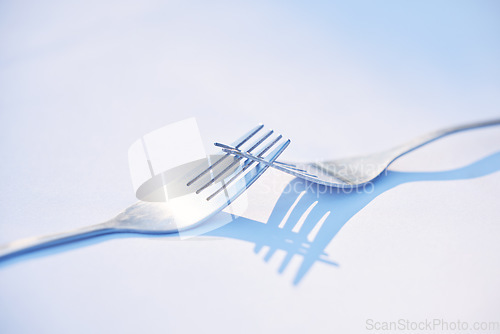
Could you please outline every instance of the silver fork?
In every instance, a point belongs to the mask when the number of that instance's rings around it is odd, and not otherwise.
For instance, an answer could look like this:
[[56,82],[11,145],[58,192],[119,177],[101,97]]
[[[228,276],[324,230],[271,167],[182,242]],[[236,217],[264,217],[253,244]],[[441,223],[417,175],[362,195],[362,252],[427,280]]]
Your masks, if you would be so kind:
[[488,121],[473,123],[457,126],[435,131],[419,137],[409,142],[386,151],[368,155],[329,161],[304,163],[284,163],[277,161],[269,163],[247,151],[241,150],[241,148],[219,143],[215,143],[215,145],[221,147],[224,152],[256,161],[309,181],[328,186],[347,189],[362,186],[370,182],[383,173],[390,164],[402,156],[414,150],[445,136],[459,132],[489,126],[500,125],[500,119],[497,119]]
[[284,141],[280,135],[271,140],[272,130],[255,140],[255,136],[264,126],[259,125],[233,144],[235,148],[250,144],[251,151],[259,148],[257,156],[267,164],[257,163],[251,160],[234,157],[228,154],[216,155],[216,162],[212,163],[213,156],[188,164],[189,168],[183,175],[164,185],[167,194],[174,194],[165,202],[137,202],[109,221],[99,224],[76,229],[71,231],[51,235],[35,237],[14,241],[0,247],[0,260],[31,251],[82,239],[110,233],[132,233],[155,234],[174,233],[191,228],[205,221],[229,205],[257,180],[285,149],[290,144],[289,140]]

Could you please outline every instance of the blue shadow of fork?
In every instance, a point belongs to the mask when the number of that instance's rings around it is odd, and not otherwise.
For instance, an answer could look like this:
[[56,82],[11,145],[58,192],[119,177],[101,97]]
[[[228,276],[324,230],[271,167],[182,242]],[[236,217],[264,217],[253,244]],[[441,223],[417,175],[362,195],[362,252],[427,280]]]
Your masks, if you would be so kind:
[[[316,262],[322,262],[330,265],[337,266],[335,262],[330,261],[325,252],[326,248],[340,230],[351,218],[379,195],[399,185],[410,182],[462,180],[484,176],[500,170],[500,151],[462,168],[438,172],[402,172],[388,171],[374,180],[372,191],[359,192],[327,187],[308,182],[298,178],[291,181],[287,188],[294,191],[283,192],[275,206],[269,219],[266,224],[237,216],[233,222],[219,228],[202,234],[206,236],[227,237],[253,243],[255,253],[259,253],[267,245],[268,250],[264,257],[264,261],[268,262],[277,250],[285,251],[285,256],[278,270],[279,274],[283,273],[294,256],[302,256],[302,262],[293,279],[293,285],[298,285],[304,278]],[[29,259],[47,256],[109,240],[133,236],[147,238],[155,238],[159,236],[126,233],[104,235],[25,254],[0,262],[0,267]],[[179,237],[175,233],[167,237]]]
[[316,262],[321,262],[336,266],[337,264],[327,259],[325,249],[340,230],[352,217],[378,196],[387,191],[404,183],[426,181],[445,181],[478,178],[496,172],[500,170],[500,151],[464,167],[447,171],[433,172],[402,172],[388,171],[374,180],[373,187],[360,192],[327,187],[311,183],[298,178],[291,181],[287,188],[294,191],[283,192],[274,208],[269,220],[265,224],[243,218],[238,218],[233,222],[206,234],[207,235],[232,238],[250,242],[255,244],[254,253],[259,253],[265,245],[269,248],[264,256],[264,261],[268,262],[278,249],[286,253],[277,273],[283,273],[294,256],[302,256],[302,262],[293,280],[293,285],[298,285]]

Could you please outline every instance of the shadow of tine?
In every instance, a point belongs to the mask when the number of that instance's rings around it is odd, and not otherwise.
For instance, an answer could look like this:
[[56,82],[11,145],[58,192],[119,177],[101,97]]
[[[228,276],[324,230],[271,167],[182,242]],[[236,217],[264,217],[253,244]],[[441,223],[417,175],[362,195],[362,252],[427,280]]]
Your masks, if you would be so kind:
[[330,188],[310,183],[298,178],[291,181],[288,188],[294,192],[283,192],[275,205],[266,224],[240,217],[233,222],[209,233],[208,235],[229,237],[254,243],[254,253],[260,253],[264,246],[269,249],[262,259],[268,262],[277,250],[285,252],[284,258],[277,269],[278,274],[282,274],[289,266],[294,256],[299,255],[302,261],[294,274],[292,285],[298,285],[310,271],[314,264],[318,262],[334,266],[339,265],[328,258],[325,250],[340,230],[348,221],[368,204],[383,193],[405,183],[427,181],[441,181],[471,179],[488,175],[500,171],[500,151],[468,165],[454,170],[434,172],[400,172],[388,171],[386,175],[375,180],[372,191],[347,191],[336,188]]
[[[287,268],[295,255],[299,255],[303,259],[294,275],[292,285],[299,285],[317,262],[337,266],[338,264],[328,259],[325,250],[340,230],[350,219],[381,194],[400,185],[411,182],[465,180],[486,176],[500,171],[500,151],[465,166],[447,171],[429,172],[400,172],[390,171],[375,180],[372,191],[356,192],[316,185],[300,179],[293,179],[289,185],[293,192],[283,192],[275,205],[267,223],[263,223],[240,217],[231,223],[201,234],[207,236],[231,238],[253,243],[256,254],[265,246],[271,250],[265,255],[268,259],[277,250],[285,251],[285,258],[277,270],[279,274],[283,273]],[[45,256],[95,244],[109,239],[133,237],[153,238],[154,236],[131,234],[113,234],[92,239],[86,239],[80,242],[31,254],[0,263],[0,267],[19,262],[28,258]],[[314,202],[318,202],[306,215],[300,229],[294,232],[294,228]]]

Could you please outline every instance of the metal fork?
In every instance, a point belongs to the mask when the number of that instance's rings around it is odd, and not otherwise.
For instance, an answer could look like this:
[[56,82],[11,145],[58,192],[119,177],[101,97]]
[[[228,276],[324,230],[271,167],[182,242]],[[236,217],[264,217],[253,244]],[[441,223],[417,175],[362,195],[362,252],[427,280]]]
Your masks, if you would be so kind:
[[280,135],[273,139],[270,138],[273,132],[269,132],[255,140],[255,136],[264,126],[259,125],[234,143],[234,147],[242,147],[246,144],[250,145],[249,151],[259,149],[257,156],[267,163],[256,163],[252,160],[235,157],[229,154],[216,155],[216,161],[212,164],[213,155],[190,164],[185,174],[164,185],[165,191],[169,196],[166,202],[137,202],[109,221],[99,224],[51,235],[30,238],[14,241],[0,247],[0,260],[24,253],[69,242],[105,234],[116,233],[132,233],[155,234],[174,233],[191,228],[205,221],[228,206],[259,178],[265,171],[287,147],[291,141],[284,141]]
[[488,121],[473,123],[438,130],[419,137],[409,142],[393,148],[389,150],[369,155],[322,162],[299,163],[291,163],[287,164],[277,161],[270,163],[253,154],[238,147],[217,143],[215,145],[221,147],[224,152],[232,154],[239,157],[250,159],[312,182],[328,186],[347,189],[354,188],[365,185],[373,180],[385,171],[388,166],[397,159],[410,152],[445,136],[459,132],[489,126],[500,125],[500,118]]

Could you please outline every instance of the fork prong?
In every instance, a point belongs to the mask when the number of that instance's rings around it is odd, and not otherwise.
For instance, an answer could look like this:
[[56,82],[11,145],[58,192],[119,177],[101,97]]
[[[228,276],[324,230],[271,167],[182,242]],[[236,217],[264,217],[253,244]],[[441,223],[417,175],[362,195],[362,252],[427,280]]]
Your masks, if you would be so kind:
[[[282,138],[282,137],[281,133],[279,136],[275,138],[272,142],[268,143],[265,147],[261,149],[257,155],[257,157],[261,157],[271,148]],[[253,162],[253,160],[249,159],[248,158],[245,162],[245,165],[254,163]],[[250,150],[246,152],[248,153],[252,152]]]
[[220,164],[223,161],[230,155],[226,153],[226,154],[219,159],[214,163],[210,165],[199,174],[192,179],[187,183],[187,186],[189,186],[199,179],[200,178],[207,173],[213,168]]
[[216,142],[215,141],[214,146],[215,146],[219,147],[225,149],[223,148],[231,150],[240,151],[237,148],[229,146],[229,145],[224,144]]
[[258,126],[253,129],[242,138],[244,139],[240,139],[237,143],[235,147],[238,148],[242,146],[244,144],[252,137],[264,127],[264,125],[263,124],[259,124]]
[[[215,141],[214,146],[222,148],[223,152],[230,153],[234,155],[243,157],[262,162],[259,158],[249,153],[240,151],[238,148],[234,147],[221,143],[216,142]],[[297,171],[303,172],[307,172],[307,171],[296,167],[296,165],[276,161],[272,164],[276,164],[281,166],[284,168],[291,169]]]
[[266,134],[259,139],[252,147],[247,150],[247,152],[251,152],[263,142],[270,136],[274,133],[274,130],[269,130]]
[[291,167],[295,165],[287,164],[277,164],[276,160],[272,163],[269,163],[263,159],[246,152],[241,151],[224,144],[215,143],[215,145],[222,148],[224,152],[230,153],[237,156],[265,164],[276,169],[293,174],[293,175],[297,176],[301,175],[316,178],[319,176],[312,174],[308,173],[307,171],[299,168]]
[[[232,177],[223,185],[213,193],[205,199],[208,201],[210,200],[219,193],[224,190],[237,178],[256,161],[252,160],[250,160],[252,161],[248,164],[242,167],[242,169],[236,174]],[[272,164],[276,159],[286,148],[290,143],[290,140],[288,140],[276,148],[272,155],[274,157],[268,161],[266,160],[268,163]],[[271,145],[266,148],[268,149],[264,151],[260,154],[262,155],[263,154],[278,141],[274,140]],[[264,168],[268,169],[269,165],[267,164],[266,163]],[[281,139],[281,134],[280,137]]]
[[[244,165],[243,165],[241,170],[232,177],[224,185],[211,195],[206,199],[208,200],[210,199],[228,186],[226,185],[229,184],[233,181],[255,162],[254,160],[247,158]],[[277,136],[272,142],[268,144],[259,152],[258,157],[260,158],[272,147],[282,138],[282,135]],[[215,177],[211,182],[215,181]],[[288,144],[285,145],[288,146]],[[253,146],[252,149],[254,148]],[[242,158],[241,156],[240,159]]]
[[[281,133],[279,136],[275,138],[272,142],[268,143],[265,147],[261,149],[257,155],[258,157],[262,157],[270,148],[272,148],[282,137]],[[253,160],[247,159],[244,164],[244,165],[251,164]],[[265,138],[262,139],[267,139],[269,136],[273,131],[272,129]],[[247,151],[247,153],[249,153],[255,148],[255,144],[252,148]],[[262,140],[258,142],[261,143],[265,140]]]
[[[214,163],[210,165],[199,174],[192,179],[187,183],[187,186],[189,186],[200,178],[208,172],[227,158],[230,154],[226,153],[224,156],[219,159]],[[262,124],[260,124],[254,128],[245,135],[239,140],[238,140],[236,144],[236,148],[238,148],[245,143],[265,126]]]
[[291,167],[297,167],[294,165],[289,163],[279,162],[281,161],[276,161],[273,163],[278,164]]
[[275,163],[277,162],[270,163],[261,158],[255,156],[255,155],[235,149],[230,146],[222,144],[216,143],[216,146],[222,147],[223,151],[237,156],[265,164],[278,170],[296,175],[302,175],[316,178],[319,176],[312,174],[308,173],[306,170],[295,167],[290,167],[294,165],[286,164],[285,165],[279,164]]
[[205,199],[208,201],[223,190],[224,190],[240,175],[249,167],[250,167],[251,163],[250,164],[243,166],[241,170],[232,177],[226,182],[218,189]]
[[[209,181],[196,190],[196,194],[198,194],[205,189],[214,183],[219,179],[229,170],[237,164],[242,158],[240,157],[236,157],[234,161],[226,167],[214,177]],[[273,130],[269,130],[269,131],[258,139],[256,143],[252,145],[250,149],[248,149],[248,152],[250,152],[256,148],[270,136],[271,136],[274,131]]]
[[[266,152],[280,140],[281,140],[282,136],[281,134],[276,138],[264,148],[257,154],[258,157],[262,157]],[[248,152],[250,152],[249,150]]]
[[240,157],[236,157],[235,161],[234,161],[226,167],[208,182],[201,187],[197,190],[196,189],[196,194],[198,194],[205,189],[211,185],[216,181],[224,174],[238,163],[242,158]]
[[[257,157],[261,157],[283,137],[284,136],[280,135],[279,136],[269,143],[258,152],[260,153],[257,153]],[[254,160],[250,159],[247,158],[247,159],[244,164],[244,166],[250,165],[253,164]],[[250,150],[248,150],[247,153],[250,153]]]

